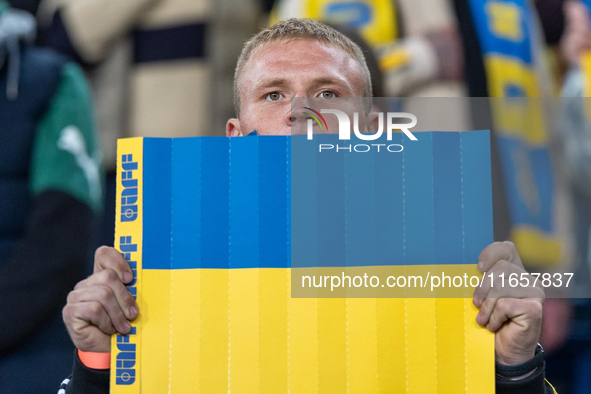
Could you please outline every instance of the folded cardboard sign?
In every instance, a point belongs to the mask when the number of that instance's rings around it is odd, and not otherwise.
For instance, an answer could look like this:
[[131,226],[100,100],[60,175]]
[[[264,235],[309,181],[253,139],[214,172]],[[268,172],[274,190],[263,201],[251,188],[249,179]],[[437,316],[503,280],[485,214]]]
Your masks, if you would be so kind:
[[476,310],[469,295],[464,298],[297,297],[292,280],[292,271],[317,267],[360,267],[461,266],[475,270],[479,252],[492,241],[492,202],[489,136],[487,130],[461,133],[443,132],[418,133],[418,141],[410,141],[397,133],[394,142],[405,146],[403,152],[319,152],[317,146],[337,136],[318,136],[312,145],[304,137],[252,136],[237,138],[205,137],[171,139],[137,138],[119,140],[117,221],[115,245],[129,261],[135,276],[128,288],[140,305],[140,317],[132,323],[132,333],[112,337],[111,393],[395,393],[494,393],[494,336],[475,323]]

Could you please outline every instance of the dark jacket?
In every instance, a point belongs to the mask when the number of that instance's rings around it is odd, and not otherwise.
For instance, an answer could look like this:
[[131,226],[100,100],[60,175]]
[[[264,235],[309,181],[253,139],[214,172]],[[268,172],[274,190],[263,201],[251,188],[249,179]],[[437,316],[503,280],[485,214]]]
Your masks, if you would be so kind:
[[[0,376],[12,378],[3,380],[2,392],[37,393],[54,386],[45,372],[67,373],[69,364],[62,351],[69,355],[72,348],[63,324],[57,324],[68,292],[83,276],[87,258],[94,210],[100,201],[100,194],[94,196],[94,203],[89,197],[90,183],[66,143],[73,138],[83,142],[90,153],[95,149],[92,139],[94,131],[89,93],[82,74],[75,64],[53,51],[32,47],[36,32],[34,18],[25,12],[11,10],[4,1],[0,1],[0,366]],[[33,368],[26,373],[22,373],[33,364],[47,364],[47,368]]]
[[[96,370],[88,368],[82,364],[76,353],[74,361],[73,372],[71,376],[63,382],[61,388],[65,389],[66,394],[105,394],[109,393],[109,370]],[[497,376],[496,389],[496,394],[556,394],[550,385],[545,382],[544,374],[545,370],[545,365],[540,368],[531,376],[520,381],[509,381]]]

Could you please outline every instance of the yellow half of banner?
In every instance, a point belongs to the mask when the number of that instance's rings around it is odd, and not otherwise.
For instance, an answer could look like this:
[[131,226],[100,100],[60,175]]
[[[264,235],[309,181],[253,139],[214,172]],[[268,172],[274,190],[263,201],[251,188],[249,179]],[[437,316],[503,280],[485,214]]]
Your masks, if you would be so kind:
[[142,343],[140,380],[143,393],[284,393],[394,393],[403,390],[409,393],[472,393],[485,394],[494,392],[494,335],[475,323],[477,311],[470,299],[291,298],[291,269],[261,268],[257,269],[235,269],[143,270]]

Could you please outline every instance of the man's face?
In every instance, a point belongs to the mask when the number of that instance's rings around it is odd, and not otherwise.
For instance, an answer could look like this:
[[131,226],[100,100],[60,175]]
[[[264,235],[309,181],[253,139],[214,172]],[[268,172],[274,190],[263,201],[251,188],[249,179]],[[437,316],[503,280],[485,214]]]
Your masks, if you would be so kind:
[[297,39],[286,44],[274,43],[255,51],[245,65],[240,85],[241,111],[240,119],[229,119],[226,128],[226,136],[237,136],[246,135],[255,130],[261,135],[290,135],[297,121],[303,124],[306,120],[300,114],[292,113],[291,99],[298,97],[312,97],[324,99],[339,97],[358,97],[362,95],[364,80],[361,66],[348,54],[342,50],[316,40],[304,39]]

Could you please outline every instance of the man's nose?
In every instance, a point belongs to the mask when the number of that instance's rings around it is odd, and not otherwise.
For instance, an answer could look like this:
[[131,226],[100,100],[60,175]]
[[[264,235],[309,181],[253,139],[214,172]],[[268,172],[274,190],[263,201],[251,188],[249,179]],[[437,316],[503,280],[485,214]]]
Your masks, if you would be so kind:
[[308,121],[313,119],[310,115],[310,111],[308,108],[313,106],[313,100],[309,97],[298,95],[292,99],[290,110],[286,115],[285,120],[286,125],[291,128],[291,135],[304,134],[307,132],[307,127]]
[[293,108],[286,116],[285,121],[287,126],[290,127],[291,135],[296,135],[305,134],[307,131],[307,119],[313,119],[303,112],[306,111],[302,108]]
[[302,124],[306,125],[307,119],[313,119],[305,113],[307,111],[303,108],[292,108],[286,115],[285,120],[286,124],[290,127],[294,127]]

